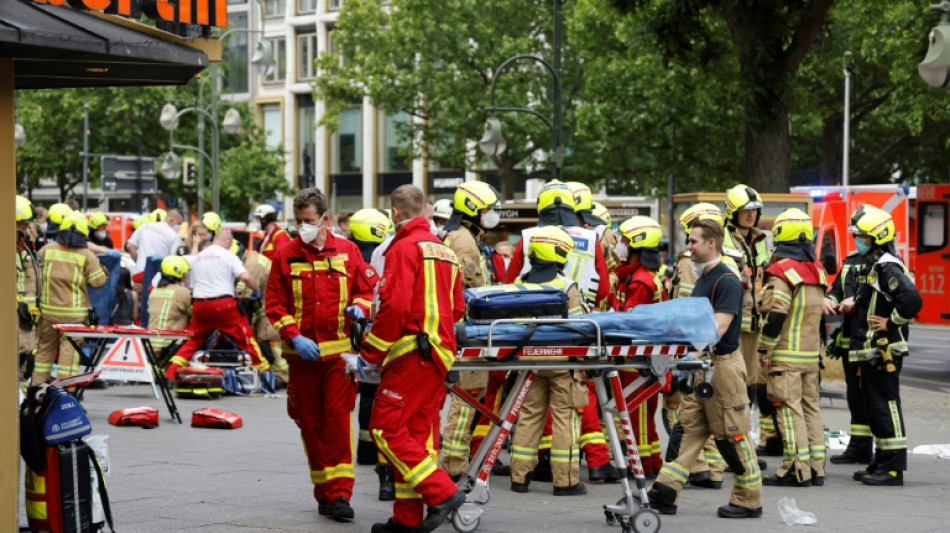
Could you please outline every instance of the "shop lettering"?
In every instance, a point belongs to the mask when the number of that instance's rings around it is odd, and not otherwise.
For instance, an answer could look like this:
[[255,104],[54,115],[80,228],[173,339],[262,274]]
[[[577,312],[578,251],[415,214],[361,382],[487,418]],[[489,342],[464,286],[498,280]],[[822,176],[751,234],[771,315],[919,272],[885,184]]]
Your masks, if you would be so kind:
[[[67,4],[76,9],[96,11],[137,19],[143,13],[148,17],[154,20],[159,21],[222,27],[227,26],[227,0],[142,0],[138,3],[131,0],[33,0],[36,4],[62,5]],[[140,5],[141,12],[133,9],[133,2],[137,9]]]

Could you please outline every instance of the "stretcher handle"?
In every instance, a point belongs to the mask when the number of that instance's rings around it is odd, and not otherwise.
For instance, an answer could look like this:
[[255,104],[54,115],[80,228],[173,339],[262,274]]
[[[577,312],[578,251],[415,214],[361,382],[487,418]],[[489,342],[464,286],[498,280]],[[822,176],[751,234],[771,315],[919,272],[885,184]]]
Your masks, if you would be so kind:
[[593,325],[596,332],[596,347],[600,353],[599,356],[604,356],[604,349],[600,327],[598,323],[592,319],[578,318],[567,318],[557,319],[547,318],[545,319],[497,319],[492,321],[488,329],[488,349],[491,350],[493,346],[492,338],[494,326],[501,324],[533,324],[537,325],[544,324],[551,324],[555,325],[564,324],[581,324],[585,323]]
[[707,360],[676,360],[670,364],[677,370],[686,371],[695,371],[708,369],[709,365]]

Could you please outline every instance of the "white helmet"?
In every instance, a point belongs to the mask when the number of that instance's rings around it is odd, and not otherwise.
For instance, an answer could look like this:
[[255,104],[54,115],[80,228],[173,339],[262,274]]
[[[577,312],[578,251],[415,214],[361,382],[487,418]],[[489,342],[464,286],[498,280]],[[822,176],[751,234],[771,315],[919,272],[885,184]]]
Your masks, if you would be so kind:
[[452,200],[448,199],[440,199],[433,204],[433,217],[448,220],[451,216],[453,211]]
[[275,207],[269,204],[259,204],[254,212],[254,216],[261,219],[261,225],[265,226],[270,223],[276,221],[277,217],[277,211]]

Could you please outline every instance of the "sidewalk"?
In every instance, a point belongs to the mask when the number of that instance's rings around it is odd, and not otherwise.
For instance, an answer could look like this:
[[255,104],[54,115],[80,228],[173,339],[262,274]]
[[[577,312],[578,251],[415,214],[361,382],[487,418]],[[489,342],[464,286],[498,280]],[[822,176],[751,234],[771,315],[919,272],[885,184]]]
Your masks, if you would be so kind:
[[[357,466],[353,505],[357,518],[350,524],[340,524],[318,515],[312,498],[307,465],[296,427],[286,414],[284,396],[246,398],[228,397],[213,401],[177,400],[185,425],[171,422],[164,404],[152,396],[149,386],[126,385],[86,391],[84,403],[97,434],[107,434],[111,457],[111,472],[107,479],[117,530],[121,533],[186,531],[223,532],[307,531],[312,532],[368,532],[372,524],[391,517],[391,503],[376,501],[377,480],[371,466]],[[727,477],[722,490],[684,488],[677,516],[662,516],[662,531],[775,531],[787,528],[778,515],[777,500],[786,494],[797,499],[799,508],[817,514],[818,522],[809,531],[916,532],[947,530],[950,517],[950,460],[912,454],[904,488],[871,488],[850,480],[855,467],[828,464],[826,486],[807,489],[764,487],[764,514],[761,519],[727,520],[716,518],[716,508],[727,502],[732,477]],[[533,483],[528,494],[511,493],[508,478],[492,478],[492,497],[477,531],[484,533],[533,532],[620,532],[619,526],[606,526],[602,506],[621,497],[619,485],[588,485],[589,494],[581,497],[553,497],[550,483]],[[902,394],[911,450],[919,444],[950,444],[950,396],[905,387]],[[151,430],[113,427],[106,422],[108,414],[115,409],[147,405],[161,410],[161,426]],[[190,412],[208,406],[239,413],[245,426],[234,431],[190,428]],[[822,400],[824,424],[831,430],[849,430],[848,412],[843,400]],[[779,458],[769,457],[769,473],[774,472]],[[26,523],[21,497],[21,525]],[[455,531],[449,523],[438,531]]]

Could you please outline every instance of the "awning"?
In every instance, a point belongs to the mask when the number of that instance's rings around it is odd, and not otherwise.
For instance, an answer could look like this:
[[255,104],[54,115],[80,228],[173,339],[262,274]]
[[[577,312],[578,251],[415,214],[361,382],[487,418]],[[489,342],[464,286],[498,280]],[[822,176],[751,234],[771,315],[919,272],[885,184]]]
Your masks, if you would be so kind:
[[39,5],[27,0],[1,0],[0,5],[0,57],[14,58],[15,89],[99,86],[185,84],[208,65],[208,56],[200,50],[160,37],[157,31],[143,32],[111,22],[105,18],[64,6]]

